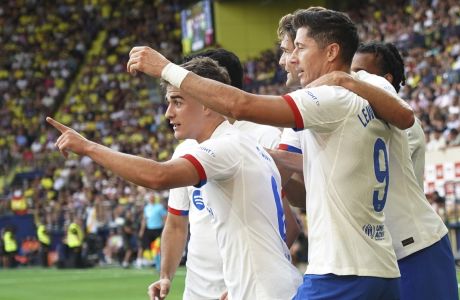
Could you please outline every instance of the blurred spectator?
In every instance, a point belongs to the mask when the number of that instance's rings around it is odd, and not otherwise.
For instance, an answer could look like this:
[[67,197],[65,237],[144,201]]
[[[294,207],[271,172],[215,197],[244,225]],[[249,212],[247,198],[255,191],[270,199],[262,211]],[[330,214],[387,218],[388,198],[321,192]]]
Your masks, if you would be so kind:
[[124,223],[122,228],[123,242],[123,247],[125,252],[122,264],[123,268],[128,268],[131,262],[132,254],[136,253],[138,248],[137,235],[138,230],[135,225],[134,217],[131,211],[126,211]]
[[447,141],[447,145],[450,146],[460,146],[460,136],[458,130],[455,128],[451,128],[448,134]]
[[152,193],[147,195],[148,201],[144,208],[144,212],[142,221],[141,226],[139,231],[139,235],[141,239],[141,245],[139,249],[137,260],[137,267],[141,267],[146,264],[143,261],[144,254],[144,250],[149,250],[150,252],[151,245],[156,239],[161,237],[162,232],[166,218],[167,214],[167,206],[164,200],[160,200],[160,196],[156,193]]
[[66,267],[75,268],[80,268],[84,267],[83,257],[82,256],[82,251],[83,241],[84,235],[81,226],[81,220],[77,217],[72,219],[74,220],[68,225],[66,239],[66,243],[68,250],[66,261]]
[[0,249],[2,252],[2,259],[3,267],[7,268],[11,268],[16,267],[17,263],[15,257],[18,253],[18,246],[15,235],[15,231],[12,226],[8,226],[3,229],[1,236],[2,240],[2,249]]
[[447,144],[446,145],[446,140],[442,134],[443,134],[443,130],[441,129],[435,129],[431,135],[429,137],[429,141],[426,145],[426,150],[427,152],[441,150],[445,148]]
[[39,253],[40,251],[40,264],[44,267],[48,267],[48,259],[49,251],[51,243],[51,239],[47,229],[45,225],[42,223],[37,225],[37,235],[40,246]]
[[27,203],[25,197],[24,197],[22,192],[20,189],[16,189],[14,192],[10,203],[11,207],[11,211],[16,215],[23,215],[27,213]]

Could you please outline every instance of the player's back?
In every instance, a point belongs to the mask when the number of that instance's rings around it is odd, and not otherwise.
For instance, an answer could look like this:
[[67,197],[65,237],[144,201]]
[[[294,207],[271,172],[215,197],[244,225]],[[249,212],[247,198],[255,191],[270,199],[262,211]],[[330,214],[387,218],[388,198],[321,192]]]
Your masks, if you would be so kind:
[[388,172],[388,146],[391,134],[389,126],[377,118],[368,102],[355,94],[340,87],[323,87],[300,90],[290,94],[301,113],[303,123],[306,129],[301,136],[302,153],[308,153],[308,159],[304,159],[304,171],[306,188],[309,192],[307,196],[307,208],[309,232],[309,264],[307,274],[325,274],[373,276],[392,278],[400,276],[391,244],[391,239],[385,227],[383,209],[386,203],[389,183]]

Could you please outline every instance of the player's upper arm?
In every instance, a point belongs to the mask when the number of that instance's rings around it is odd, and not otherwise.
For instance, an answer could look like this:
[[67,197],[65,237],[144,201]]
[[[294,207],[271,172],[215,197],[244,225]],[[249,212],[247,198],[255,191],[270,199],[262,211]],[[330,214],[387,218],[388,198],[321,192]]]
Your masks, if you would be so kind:
[[296,119],[292,109],[283,97],[279,96],[261,95],[252,94],[244,92],[245,93],[240,94],[239,101],[235,101],[230,109],[234,118],[238,120],[244,120],[251,121],[256,123],[274,126],[291,128],[295,126]]
[[152,184],[151,188],[156,189],[166,189],[189,186],[194,185],[200,182],[200,177],[197,171],[191,162],[183,158],[178,158],[162,163],[161,170],[158,174],[157,178],[152,178]]

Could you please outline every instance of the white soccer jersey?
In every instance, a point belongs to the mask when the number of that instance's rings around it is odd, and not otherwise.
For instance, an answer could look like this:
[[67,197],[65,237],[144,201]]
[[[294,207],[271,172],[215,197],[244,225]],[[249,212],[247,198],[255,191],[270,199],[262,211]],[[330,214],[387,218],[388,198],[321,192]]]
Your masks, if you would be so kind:
[[[211,219],[201,200],[201,189],[193,187],[183,187],[170,190],[168,205],[168,210],[171,214],[189,216],[190,230],[190,239],[188,245],[188,253],[186,265],[187,269],[183,299],[186,300],[205,300],[218,299],[226,290],[223,274],[223,266],[218,247],[217,247],[215,231],[211,225]],[[176,148],[172,158],[177,158],[187,153],[187,150],[194,147],[199,144],[194,140],[186,140],[180,144]]]
[[315,88],[299,90],[284,96],[296,118],[296,125],[298,129],[306,128],[299,137],[302,152],[308,153],[308,159],[304,156],[304,169],[305,187],[308,192],[306,205],[307,209],[309,234],[309,263],[306,274],[326,274],[372,276],[390,278],[399,277],[399,272],[390,236],[384,223],[383,209],[386,203],[388,188],[388,145],[392,130],[384,123],[376,118],[368,102],[355,94],[341,87],[322,86]]
[[414,125],[410,128],[406,130],[407,136],[408,136],[409,148],[410,153],[415,175],[417,179],[419,186],[423,189],[424,178],[425,156],[426,148],[425,135],[422,127],[420,121],[416,118]]
[[284,218],[280,194],[280,176],[275,164],[267,152],[250,137],[240,133],[226,121],[218,127],[210,138],[189,152],[184,158],[189,160],[196,168],[200,178],[202,204],[211,217],[211,223],[215,230],[217,243],[223,262],[223,272],[230,299],[289,299],[293,297],[302,280],[300,274],[290,262],[288,249],[283,239],[285,235]]
[[[222,259],[220,255],[216,240],[215,232],[210,222],[210,216],[200,203],[201,193],[200,188],[190,187],[183,187],[181,188],[171,189],[168,204],[169,208],[169,212],[178,215],[189,215],[190,229],[190,238],[188,246],[187,270],[183,300],[191,300],[218,299],[226,289],[223,277]],[[248,134],[264,147],[269,148],[273,148],[278,145],[280,138],[280,131],[278,128],[244,121],[237,121],[232,125],[241,132]],[[186,140],[178,145],[172,157],[177,158],[185,154],[186,150],[197,145],[196,140]]]
[[[392,126],[392,136],[390,145],[389,186],[387,202],[384,210],[386,217],[386,223],[393,239],[393,244],[398,260],[403,258],[415,252],[430,246],[441,239],[448,231],[442,220],[439,216],[433,209],[426,199],[422,188],[415,175],[411,157],[412,150],[408,141],[408,137],[407,132],[398,129]],[[361,71],[357,73],[360,79],[377,86],[396,93],[392,86],[384,78]],[[417,122],[411,129],[411,133],[419,132],[420,126]]]
[[281,132],[279,128],[271,126],[258,124],[246,121],[236,121],[232,124],[241,132],[245,133],[251,137],[261,145],[265,148],[274,149],[278,146],[281,136]]

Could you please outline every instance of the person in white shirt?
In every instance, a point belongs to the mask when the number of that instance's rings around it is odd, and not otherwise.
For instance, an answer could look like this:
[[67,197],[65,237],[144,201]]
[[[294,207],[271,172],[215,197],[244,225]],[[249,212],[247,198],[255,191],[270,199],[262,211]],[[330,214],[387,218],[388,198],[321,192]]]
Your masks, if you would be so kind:
[[[413,126],[404,132],[395,129],[395,133],[390,146],[390,184],[389,201],[385,209],[386,221],[393,239],[393,243],[401,273],[401,300],[416,299],[420,300],[441,299],[458,299],[458,291],[454,258],[447,234],[448,231],[442,220],[429,204],[423,190],[423,174],[425,162],[425,137],[419,121],[415,122]],[[386,78],[393,86],[398,93],[405,80],[403,60],[395,46],[388,43],[371,42],[360,46],[352,62],[352,71],[364,70]]]
[[[219,253],[209,215],[202,205],[200,190],[192,187],[184,187],[171,190],[168,203],[169,216],[164,230],[168,233],[163,235],[162,246],[162,265],[160,278],[172,278],[178,266],[181,252],[176,250],[179,244],[184,246],[183,240],[187,233],[187,220],[190,225],[190,239],[187,247],[188,251],[186,264],[187,268],[183,299],[187,300],[200,299],[218,299],[224,294],[226,289],[223,277],[222,259]],[[242,88],[243,69],[237,55],[224,49],[212,49],[184,59],[188,61],[194,57],[209,57],[215,60],[228,71],[231,83],[235,87]],[[263,125],[242,121],[234,121],[233,126],[250,136],[262,146],[266,148],[274,148],[278,145],[280,137],[280,130],[275,127]],[[296,238],[300,230],[287,201],[283,198],[283,207],[285,215],[286,231],[286,243],[289,247]],[[185,140],[175,150],[173,158],[180,157],[187,148],[198,143],[193,140]],[[169,290],[169,281],[160,280],[154,284],[165,291]],[[174,246],[175,251],[168,251]]]
[[[299,90],[282,97],[250,94],[195,75],[171,63],[159,53],[149,47],[134,47],[131,51],[127,69],[132,75],[138,71],[168,80],[185,94],[195,97],[209,108],[232,117],[270,125],[306,129],[302,135],[310,159],[304,161],[304,171],[307,194],[307,211],[310,234],[309,263],[303,284],[296,295],[297,299],[346,299],[357,294],[364,299],[399,299],[399,272],[394,251],[384,221],[383,209],[385,205],[388,188],[388,157],[387,144],[392,130],[376,116],[405,129],[413,125],[414,119],[412,110],[404,103],[382,90],[379,102],[370,102],[340,87],[323,87]],[[295,43],[296,47],[291,58],[298,60],[297,68],[301,85],[305,87],[320,76],[335,70],[349,72],[352,58],[358,44],[357,29],[346,15],[332,10],[311,11],[299,10],[294,15],[294,24],[297,31]]]
[[[386,223],[393,240],[393,246],[395,250],[401,272],[401,299],[458,299],[455,264],[447,234],[447,229],[442,220],[426,201],[423,191],[424,147],[423,132],[418,122],[404,132],[392,127],[393,132],[389,149],[389,181],[388,200],[384,210],[386,217]],[[376,85],[386,90],[396,93],[404,82],[404,69],[403,62],[396,48],[390,44],[372,42],[360,46],[353,59],[351,70],[357,72],[357,78]],[[334,79],[328,82],[322,77],[321,84],[350,86],[349,82],[360,83],[345,73],[330,73],[329,79]],[[300,142],[294,135],[288,136],[283,135],[282,141],[288,149],[299,147]],[[383,82],[363,70],[377,74],[385,78],[388,82]]]
[[[169,103],[166,115],[172,125],[177,139],[192,138],[199,143],[180,158],[163,163],[117,152],[85,139],[75,131],[50,118],[46,120],[63,133],[55,144],[65,156],[69,150],[80,155],[87,155],[99,164],[127,180],[154,189],[174,188],[193,185],[197,188],[201,188],[202,207],[210,214],[215,231],[217,243],[223,262],[223,272],[229,299],[289,299],[293,297],[297,288],[301,283],[301,276],[290,262],[289,251],[284,240],[285,236],[284,217],[280,196],[280,176],[275,164],[266,151],[249,137],[242,134],[225,120],[223,116],[201,105],[191,97],[185,97],[179,89],[167,84],[166,97]],[[185,69],[228,83],[228,76],[225,70],[209,58],[197,58],[183,65]],[[152,284],[149,288],[149,297],[163,299],[165,295]]]

